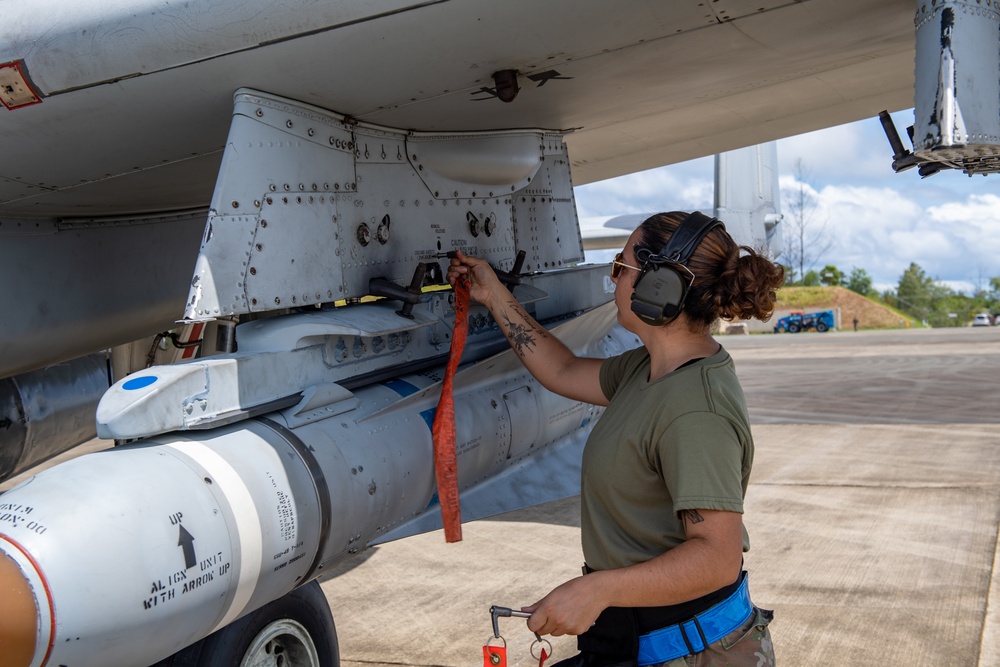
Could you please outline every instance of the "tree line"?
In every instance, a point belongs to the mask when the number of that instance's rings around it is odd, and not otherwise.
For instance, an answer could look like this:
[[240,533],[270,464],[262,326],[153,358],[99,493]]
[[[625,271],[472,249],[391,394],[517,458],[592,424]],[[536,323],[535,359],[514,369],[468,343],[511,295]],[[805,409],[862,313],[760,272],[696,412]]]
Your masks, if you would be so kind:
[[872,279],[865,269],[856,267],[848,274],[833,265],[827,265],[818,271],[810,269],[798,281],[795,267],[785,265],[786,279],[785,284],[789,286],[841,286],[877,302],[883,303],[932,327],[966,326],[977,313],[985,313],[1000,317],[1000,276],[989,278],[987,283],[981,284],[969,295],[940,284],[929,276],[917,263],[913,262],[902,274],[896,287],[880,291],[874,288]]

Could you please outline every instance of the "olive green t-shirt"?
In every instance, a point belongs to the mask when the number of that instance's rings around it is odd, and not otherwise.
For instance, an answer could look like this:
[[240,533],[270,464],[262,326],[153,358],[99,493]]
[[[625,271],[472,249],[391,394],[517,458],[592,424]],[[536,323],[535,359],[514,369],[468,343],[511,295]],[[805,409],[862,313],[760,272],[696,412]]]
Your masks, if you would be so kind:
[[[650,358],[645,346],[606,360],[600,368],[600,386],[610,403],[590,434],[584,450],[581,488],[583,553],[588,566],[599,570],[623,567],[644,562],[681,544],[686,538],[680,512],[691,508],[741,512],[754,456],[745,399],[730,356],[724,349],[649,383]],[[744,551],[749,549],[748,537],[744,528]]]

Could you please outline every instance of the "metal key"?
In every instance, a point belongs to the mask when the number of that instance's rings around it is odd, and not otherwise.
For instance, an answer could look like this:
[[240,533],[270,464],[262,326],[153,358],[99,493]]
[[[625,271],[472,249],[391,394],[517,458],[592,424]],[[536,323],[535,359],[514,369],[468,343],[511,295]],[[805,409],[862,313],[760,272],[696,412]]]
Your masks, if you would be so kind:
[[[508,617],[531,618],[531,613],[521,611],[495,605],[490,608],[494,637],[500,637],[498,625],[498,617]],[[536,632],[534,634],[537,640],[541,641],[540,635]]]

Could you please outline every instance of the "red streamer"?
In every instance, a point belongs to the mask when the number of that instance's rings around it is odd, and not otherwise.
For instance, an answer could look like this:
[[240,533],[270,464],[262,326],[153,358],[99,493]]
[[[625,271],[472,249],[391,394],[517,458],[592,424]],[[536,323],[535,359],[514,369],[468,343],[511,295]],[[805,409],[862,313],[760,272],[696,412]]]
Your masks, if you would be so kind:
[[468,329],[469,288],[467,278],[463,277],[455,284],[455,325],[441,395],[432,428],[436,480],[446,543],[450,543],[462,540],[461,517],[457,479],[456,434],[453,388],[453,380],[465,345]]

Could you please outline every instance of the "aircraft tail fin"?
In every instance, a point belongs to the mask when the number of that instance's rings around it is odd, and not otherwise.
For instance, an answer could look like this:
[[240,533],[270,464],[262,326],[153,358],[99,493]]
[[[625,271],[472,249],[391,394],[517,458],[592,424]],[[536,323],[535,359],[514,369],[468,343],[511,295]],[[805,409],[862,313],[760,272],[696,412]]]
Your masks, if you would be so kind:
[[782,251],[780,200],[778,184],[776,142],[770,142],[719,154],[715,158],[715,181],[714,216],[724,221],[730,234],[741,243],[766,249],[773,258]]

